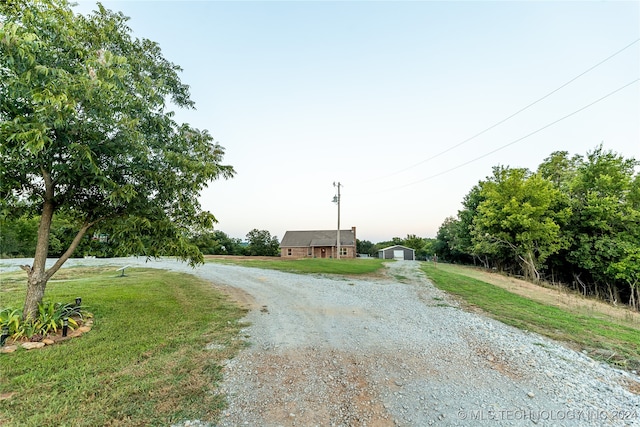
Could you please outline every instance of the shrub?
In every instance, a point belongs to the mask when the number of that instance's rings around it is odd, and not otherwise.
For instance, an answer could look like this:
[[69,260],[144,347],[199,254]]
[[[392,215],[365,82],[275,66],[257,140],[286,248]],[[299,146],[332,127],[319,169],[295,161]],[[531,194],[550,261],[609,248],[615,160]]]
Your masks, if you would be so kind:
[[64,326],[64,320],[68,318],[68,327],[74,329],[78,327],[78,320],[82,320],[87,314],[83,307],[78,305],[48,302],[41,302],[38,307],[37,317],[33,319],[22,320],[22,309],[17,309],[7,308],[0,310],[0,328],[8,327],[9,334],[15,341],[23,338],[30,339],[37,335],[44,336],[52,332],[55,333]]

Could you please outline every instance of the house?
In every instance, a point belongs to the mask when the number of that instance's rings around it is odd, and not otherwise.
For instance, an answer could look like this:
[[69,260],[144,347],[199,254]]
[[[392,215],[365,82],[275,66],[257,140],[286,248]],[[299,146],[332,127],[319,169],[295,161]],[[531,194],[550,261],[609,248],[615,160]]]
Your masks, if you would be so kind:
[[[296,258],[337,258],[337,230],[316,230],[314,231],[287,231],[282,239],[280,244],[281,252],[281,257]],[[351,230],[340,230],[340,258],[356,258],[356,227],[352,227]]]
[[407,260],[415,260],[415,250],[404,246],[399,245],[396,245],[385,248],[378,251],[378,258],[384,259]]

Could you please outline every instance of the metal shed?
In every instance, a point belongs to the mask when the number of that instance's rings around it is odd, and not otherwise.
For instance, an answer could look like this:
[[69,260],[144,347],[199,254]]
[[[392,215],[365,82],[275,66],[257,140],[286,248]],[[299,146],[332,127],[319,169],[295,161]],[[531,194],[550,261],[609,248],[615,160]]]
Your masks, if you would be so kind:
[[384,259],[407,260],[415,260],[415,250],[404,246],[399,245],[396,245],[385,248],[378,251],[378,258]]

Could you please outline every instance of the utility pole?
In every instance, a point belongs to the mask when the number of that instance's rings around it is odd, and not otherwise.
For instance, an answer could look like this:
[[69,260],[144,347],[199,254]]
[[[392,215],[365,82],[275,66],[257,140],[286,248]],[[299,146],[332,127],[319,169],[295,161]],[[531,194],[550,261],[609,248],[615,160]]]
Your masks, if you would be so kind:
[[340,260],[340,196],[340,190],[341,184],[339,181],[338,183],[334,182],[332,186],[337,187],[337,196],[334,196],[333,202],[337,203],[338,209],[337,233],[337,248],[336,258]]

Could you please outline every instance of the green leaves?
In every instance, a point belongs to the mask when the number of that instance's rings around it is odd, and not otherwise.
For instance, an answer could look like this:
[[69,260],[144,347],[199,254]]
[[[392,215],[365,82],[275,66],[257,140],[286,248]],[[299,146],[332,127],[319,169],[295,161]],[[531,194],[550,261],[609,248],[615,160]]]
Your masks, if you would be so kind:
[[[100,224],[100,231],[111,236],[110,243],[122,254],[173,255],[195,262],[202,261],[202,256],[194,245],[187,242],[191,229],[210,227],[216,219],[209,213],[203,212],[197,199],[202,189],[215,179],[233,177],[233,167],[221,164],[224,151],[208,133],[176,122],[170,107],[193,108],[188,89],[179,79],[180,67],[165,60],[158,43],[133,37],[125,16],[98,6],[98,11],[86,16],[74,14],[67,0],[28,0],[23,2],[0,5],[0,124],[0,193],[3,197],[3,211],[19,200],[34,208],[47,207],[42,223],[50,224],[52,215],[62,211],[77,216],[79,235],[94,224]],[[48,253],[49,230],[44,229],[36,250],[35,259],[44,260]]]
[[600,146],[583,156],[570,156],[564,151],[553,152],[539,167],[537,173],[506,167],[495,167],[492,175],[474,187],[462,202],[464,207],[455,218],[447,218],[438,232],[437,253],[453,260],[468,261],[471,255],[488,267],[495,267],[536,279],[540,276],[551,275],[553,279],[575,284],[583,294],[605,295],[612,302],[628,299],[632,306],[637,307],[639,303],[637,264],[640,247],[640,177],[636,171],[639,162],[605,150]]
[[64,326],[64,319],[68,319],[68,324],[71,329],[77,328],[78,324],[77,320],[81,319],[85,313],[82,307],[56,302],[43,302],[38,305],[37,314],[34,318],[26,320],[22,320],[22,310],[15,308],[5,308],[0,311],[0,328],[4,327],[8,327],[10,336],[14,339],[29,338],[37,334],[44,336],[50,333],[55,333]]
[[505,249],[517,257],[527,277],[537,279],[539,270],[547,258],[566,245],[560,232],[560,226],[557,221],[558,213],[554,210],[560,195],[550,182],[544,179],[538,174],[531,174],[528,170],[497,167],[494,171],[494,175],[486,181],[480,183],[480,194],[482,200],[477,207],[477,214],[473,219],[471,230],[475,253],[501,256]]
[[277,256],[279,253],[279,242],[276,236],[271,236],[268,230],[263,230],[253,229],[245,236],[248,242],[247,253],[248,255],[261,256]]

